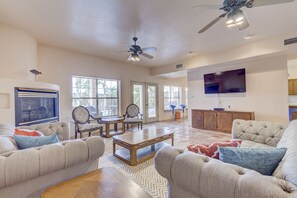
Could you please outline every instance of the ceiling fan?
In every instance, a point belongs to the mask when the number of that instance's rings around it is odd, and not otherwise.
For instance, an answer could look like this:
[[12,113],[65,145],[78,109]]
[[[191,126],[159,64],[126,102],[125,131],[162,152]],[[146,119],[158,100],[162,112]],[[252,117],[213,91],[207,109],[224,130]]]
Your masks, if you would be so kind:
[[140,60],[139,56],[142,56],[149,59],[153,59],[155,57],[145,52],[150,52],[157,51],[157,48],[155,47],[150,47],[142,48],[138,45],[136,43],[138,39],[137,37],[133,37],[134,44],[130,46],[128,51],[123,51],[130,53],[129,58],[128,56],[128,61],[138,61]]
[[245,29],[249,27],[249,24],[241,8],[244,7],[250,8],[254,7],[270,5],[274,4],[278,4],[292,2],[295,0],[224,0],[222,5],[215,6],[213,5],[200,5],[193,7],[218,7],[220,11],[221,10],[225,12],[216,18],[199,31],[198,33],[202,33],[206,31],[207,30],[221,19],[227,16],[227,19],[226,23],[227,27],[234,27],[236,26],[240,31]]

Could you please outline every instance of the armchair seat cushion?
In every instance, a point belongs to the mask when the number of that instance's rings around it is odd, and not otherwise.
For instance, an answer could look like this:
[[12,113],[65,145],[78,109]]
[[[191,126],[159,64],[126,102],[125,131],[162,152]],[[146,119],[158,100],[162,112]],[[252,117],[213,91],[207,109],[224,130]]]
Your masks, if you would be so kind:
[[127,118],[123,121],[126,123],[132,123],[143,122],[143,120],[138,118]]
[[102,124],[92,123],[90,124],[78,124],[79,131],[84,132],[89,132],[98,130],[102,128],[103,126]]

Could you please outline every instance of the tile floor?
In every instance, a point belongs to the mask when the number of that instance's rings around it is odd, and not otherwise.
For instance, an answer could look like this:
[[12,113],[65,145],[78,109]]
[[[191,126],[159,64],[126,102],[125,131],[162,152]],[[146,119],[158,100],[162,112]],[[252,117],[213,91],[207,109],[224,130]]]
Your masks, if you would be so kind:
[[[183,149],[187,149],[187,146],[191,144],[206,144],[211,143],[217,141],[222,141],[231,139],[231,134],[224,133],[204,130],[192,128],[189,123],[188,120],[184,120],[180,119],[181,120],[171,121],[165,121],[147,124],[144,125],[144,128],[164,128],[164,127],[168,128],[173,131],[174,131],[174,137],[175,147],[177,147]],[[104,138],[105,146],[106,149],[104,155],[107,155],[112,154],[112,138]],[[135,127],[130,127],[130,128],[127,132],[127,133],[136,132],[139,130],[135,124]]]

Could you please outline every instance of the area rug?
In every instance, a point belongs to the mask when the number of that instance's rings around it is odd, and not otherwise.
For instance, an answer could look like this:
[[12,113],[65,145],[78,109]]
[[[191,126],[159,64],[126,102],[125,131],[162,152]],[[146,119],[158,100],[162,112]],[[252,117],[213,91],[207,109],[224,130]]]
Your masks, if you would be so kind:
[[[156,198],[167,198],[168,196],[167,183],[166,179],[159,175],[155,168],[153,159],[148,160],[136,166],[130,166],[122,161],[116,158],[112,154],[112,138],[104,138],[105,146],[105,154],[99,160],[99,168],[106,167],[113,167],[117,169],[141,187],[153,197]],[[145,125],[144,128],[148,128],[152,127],[157,128],[162,128],[166,127],[173,131],[175,135],[175,148],[185,149],[189,144],[193,144],[210,143],[216,141],[221,141],[226,140],[231,138],[230,134],[219,133],[210,131],[195,129],[190,126],[187,121],[182,121],[178,122],[174,121],[169,121],[165,122],[161,122],[148,125]],[[135,131],[131,130],[126,133],[132,133],[138,131],[136,128]],[[170,139],[168,142],[170,145]]]
[[111,155],[107,155],[100,158],[99,163],[99,168],[106,167],[113,167],[119,170],[125,175],[136,183],[140,186],[153,197],[156,198],[166,198],[168,194],[167,188],[167,184],[166,179],[165,179],[161,176],[160,176],[154,167],[153,163],[153,159],[148,160],[141,164],[137,166],[130,166],[120,160],[116,158]]

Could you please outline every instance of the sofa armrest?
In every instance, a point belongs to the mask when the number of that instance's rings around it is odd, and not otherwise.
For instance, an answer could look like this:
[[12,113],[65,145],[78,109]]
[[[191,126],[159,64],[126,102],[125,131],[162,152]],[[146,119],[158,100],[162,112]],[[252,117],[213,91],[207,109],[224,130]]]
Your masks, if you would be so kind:
[[197,154],[189,152],[186,152],[182,154],[176,154],[180,151],[167,147],[158,151],[155,161],[157,171],[169,181],[169,183],[173,183],[181,188],[194,194],[202,198],[215,198],[219,197],[238,198],[254,198],[258,197],[265,198],[280,198],[297,197],[297,188],[292,184],[283,180],[281,180],[271,176],[270,177],[264,176],[257,172],[237,166],[221,162],[221,161]]
[[60,141],[67,140],[71,139],[70,138],[70,126],[68,122],[64,122],[63,120],[63,122],[45,123],[36,125],[26,126],[18,127],[21,128],[33,130],[37,130],[41,132],[45,135],[48,136],[53,134],[57,134],[59,138]]
[[286,124],[268,122],[264,121],[258,121],[246,120],[236,119],[233,121],[232,130],[232,137],[236,139],[239,139],[253,141],[255,142],[264,144],[275,147],[280,140],[287,126]]
[[15,151],[7,153],[0,155],[0,189],[9,186],[29,180],[39,176],[45,175],[59,170],[77,165],[92,160],[96,160],[103,155],[104,151],[104,143],[101,137],[97,136],[98,137],[91,137],[83,139],[79,139],[71,141],[66,141],[54,144],[33,148]]

